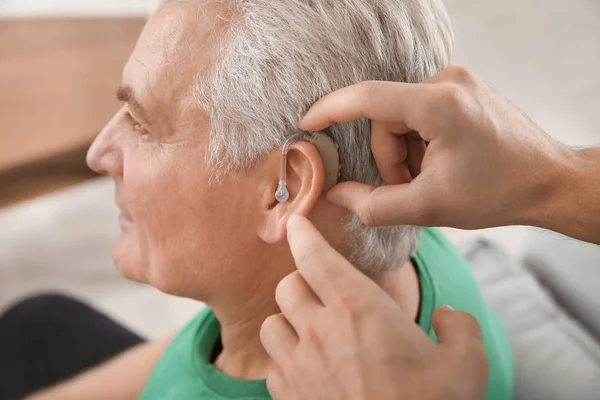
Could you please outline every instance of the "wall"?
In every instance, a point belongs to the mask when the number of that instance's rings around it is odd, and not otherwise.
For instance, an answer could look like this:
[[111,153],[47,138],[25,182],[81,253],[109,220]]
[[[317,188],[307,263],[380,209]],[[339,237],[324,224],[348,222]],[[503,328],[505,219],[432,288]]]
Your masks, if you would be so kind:
[[70,16],[133,16],[146,15],[150,13],[158,3],[158,0],[2,0],[0,3],[0,18],[29,17]]

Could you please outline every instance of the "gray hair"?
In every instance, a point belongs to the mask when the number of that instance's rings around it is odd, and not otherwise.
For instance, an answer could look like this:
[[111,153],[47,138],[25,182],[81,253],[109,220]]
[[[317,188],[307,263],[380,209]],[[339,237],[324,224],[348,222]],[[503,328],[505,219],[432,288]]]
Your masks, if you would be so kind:
[[[449,65],[453,44],[453,32],[442,0],[220,0],[233,13],[225,32],[218,40],[216,61],[209,71],[200,75],[194,88],[194,95],[211,120],[211,134],[207,157],[218,175],[249,168],[260,159],[282,145],[287,135],[295,130],[297,121],[316,100],[334,90],[366,80],[378,80],[419,83]],[[345,227],[351,250],[350,261],[364,272],[371,274],[399,267],[406,262],[415,248],[419,229],[413,226],[367,227],[354,215],[349,217]],[[365,119],[333,125],[326,131],[339,146],[341,165],[341,181],[356,181],[380,187],[383,183],[370,149],[370,122]]]

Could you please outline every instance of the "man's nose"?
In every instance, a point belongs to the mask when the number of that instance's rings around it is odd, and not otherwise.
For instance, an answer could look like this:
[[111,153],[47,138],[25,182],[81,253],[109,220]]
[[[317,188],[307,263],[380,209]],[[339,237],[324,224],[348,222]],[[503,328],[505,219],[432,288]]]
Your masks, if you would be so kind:
[[104,128],[98,135],[88,150],[86,158],[87,164],[92,170],[100,174],[109,174],[115,176],[121,176],[123,169],[122,151],[117,142],[117,132],[118,128],[116,115]]

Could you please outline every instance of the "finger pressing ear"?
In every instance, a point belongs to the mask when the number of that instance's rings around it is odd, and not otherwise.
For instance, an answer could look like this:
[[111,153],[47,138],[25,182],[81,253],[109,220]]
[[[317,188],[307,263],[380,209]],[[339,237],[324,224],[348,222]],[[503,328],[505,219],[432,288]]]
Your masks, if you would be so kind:
[[320,300],[325,307],[343,297],[347,299],[363,300],[363,297],[376,296],[381,290],[373,281],[359,271],[345,258],[332,247],[308,219],[294,214],[289,220],[287,225],[288,233],[288,240],[292,254],[298,270],[308,285]]

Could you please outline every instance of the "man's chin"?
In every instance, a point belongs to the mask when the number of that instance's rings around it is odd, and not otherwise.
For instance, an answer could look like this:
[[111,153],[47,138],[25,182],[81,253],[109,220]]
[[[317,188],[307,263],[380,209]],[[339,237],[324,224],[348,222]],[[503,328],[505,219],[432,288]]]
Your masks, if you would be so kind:
[[140,250],[140,246],[134,230],[121,234],[116,241],[113,247],[112,256],[115,267],[124,278],[151,286],[165,293],[181,297],[188,297],[203,301],[204,297],[198,293],[202,293],[202,288],[195,285],[188,279],[181,275],[179,275],[170,267],[165,268],[166,263],[161,258],[152,257],[157,255],[155,254],[148,255]]
[[143,269],[139,249],[136,243],[132,243],[129,237],[128,233],[124,233],[119,236],[114,245],[112,255],[114,265],[120,274],[127,279],[139,282],[146,283],[144,278],[146,274]]

